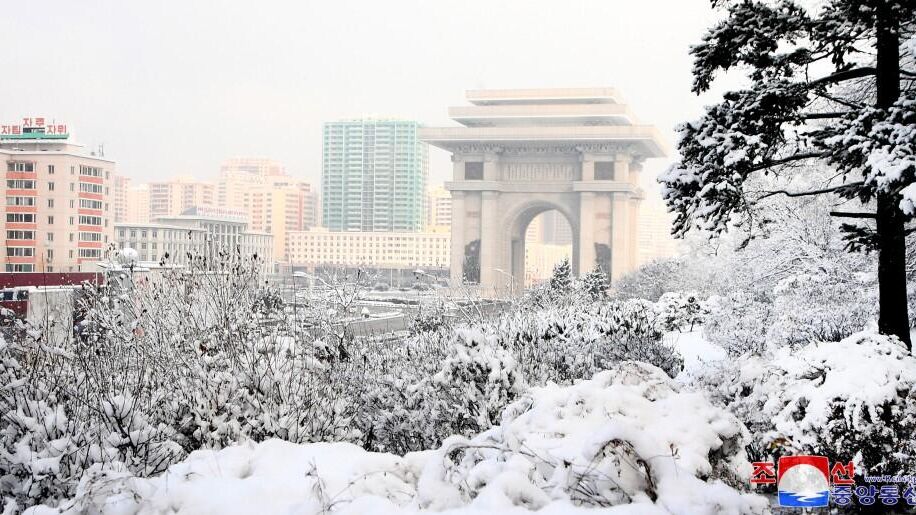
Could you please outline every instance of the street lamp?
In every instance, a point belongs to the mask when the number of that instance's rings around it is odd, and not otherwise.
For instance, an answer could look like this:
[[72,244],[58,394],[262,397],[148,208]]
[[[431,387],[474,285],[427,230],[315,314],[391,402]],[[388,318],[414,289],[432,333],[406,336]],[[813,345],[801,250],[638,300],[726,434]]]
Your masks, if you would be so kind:
[[515,279],[513,275],[499,268],[492,269],[497,272],[502,274],[507,277],[508,285],[508,289],[510,297],[514,297],[514,289]]

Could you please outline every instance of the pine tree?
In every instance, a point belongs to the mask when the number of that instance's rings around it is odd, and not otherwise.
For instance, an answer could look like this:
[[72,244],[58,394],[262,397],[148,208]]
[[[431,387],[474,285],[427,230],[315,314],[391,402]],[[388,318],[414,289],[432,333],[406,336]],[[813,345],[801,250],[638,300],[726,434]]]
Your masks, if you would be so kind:
[[[720,233],[735,225],[749,230],[766,219],[759,216],[760,201],[775,196],[837,195],[841,200],[861,202],[862,208],[856,212],[832,211],[831,216],[862,221],[869,225],[844,224],[851,249],[878,250],[879,331],[895,335],[910,346],[907,310],[905,256],[906,223],[916,214],[916,72],[913,65],[916,42],[916,3],[912,0],[826,0],[809,10],[790,0],[725,2],[713,0],[713,5],[724,4],[727,17],[710,29],[700,44],[692,47],[695,93],[707,92],[717,72],[737,68],[749,70],[750,88],[726,93],[721,103],[709,107],[701,120],[681,125],[678,148],[682,159],[660,176],[668,208],[676,214],[674,232],[680,236],[693,227]],[[832,168],[832,174],[804,174],[819,168]]]
[[582,287],[585,292],[591,299],[596,300],[607,297],[607,292],[610,286],[610,284],[607,273],[597,264],[582,278]]
[[555,293],[566,293],[571,289],[572,283],[572,272],[570,263],[568,257],[567,257],[555,266],[549,282],[550,290]]

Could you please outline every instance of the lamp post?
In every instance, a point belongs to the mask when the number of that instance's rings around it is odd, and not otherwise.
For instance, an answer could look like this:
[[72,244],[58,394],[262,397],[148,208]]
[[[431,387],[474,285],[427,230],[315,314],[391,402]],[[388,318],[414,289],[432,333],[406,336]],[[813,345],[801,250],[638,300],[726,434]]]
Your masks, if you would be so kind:
[[499,268],[494,268],[493,270],[507,277],[508,285],[507,289],[510,297],[514,297],[514,289],[515,279],[513,275]]

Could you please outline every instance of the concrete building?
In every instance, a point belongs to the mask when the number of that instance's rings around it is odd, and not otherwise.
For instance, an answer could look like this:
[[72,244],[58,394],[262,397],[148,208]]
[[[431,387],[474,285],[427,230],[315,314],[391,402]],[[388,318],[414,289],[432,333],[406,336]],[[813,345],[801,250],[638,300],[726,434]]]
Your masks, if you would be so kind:
[[150,190],[148,184],[140,184],[129,187],[126,193],[125,223],[149,223],[151,219],[150,206]]
[[271,233],[274,237],[274,255],[279,262],[287,262],[287,231],[302,231],[315,226],[315,206],[310,184],[287,175],[283,166],[273,160],[254,158],[234,158],[225,162],[221,168],[217,189],[217,203],[219,207],[244,212],[248,215],[249,227],[252,231]]
[[425,224],[424,209],[428,164],[428,148],[417,137],[419,125],[416,121],[385,119],[360,119],[325,123],[323,130],[322,191],[322,223],[331,231],[421,231]]
[[678,247],[677,242],[671,234],[673,215],[668,213],[664,203],[658,196],[654,196],[642,205],[639,223],[639,264],[643,265],[654,260],[675,257],[678,253]]
[[395,269],[412,271],[417,268],[432,268],[443,269],[447,268],[449,259],[449,234],[445,232],[386,232],[330,231],[326,229],[315,229],[308,231],[289,232],[289,245],[290,259],[293,266],[311,269],[325,266],[358,267],[377,269]]
[[66,272],[95,271],[95,265],[103,256],[103,250],[113,236],[113,197],[111,189],[115,166],[115,161],[83,151],[83,147],[71,141],[66,125],[53,123],[45,117],[24,118],[20,123],[0,126],[0,158],[4,163],[6,196],[3,221],[4,249],[0,256],[4,272]]
[[181,176],[168,181],[149,183],[149,195],[150,217],[154,219],[165,216],[175,216],[193,207],[216,207],[216,186],[212,183],[197,180],[188,176]]
[[478,90],[466,92],[470,106],[450,107],[449,116],[461,126],[422,129],[420,139],[452,153],[454,179],[445,186],[452,194],[452,253],[450,264],[453,284],[478,284],[482,291],[492,291],[504,283],[499,270],[507,271],[521,288],[525,273],[525,236],[527,227],[537,215],[554,209],[567,219],[573,234],[573,271],[578,275],[585,274],[597,264],[614,279],[636,267],[638,260],[638,213],[643,194],[639,181],[644,159],[665,156],[665,145],[655,127],[639,124],[616,91],[610,88]]
[[131,186],[131,179],[122,175],[115,174],[112,181],[113,203],[113,219],[114,223],[121,223],[127,221],[128,202],[128,192]]
[[245,213],[217,208],[194,207],[179,215],[159,218],[152,223],[140,224],[125,223],[115,225],[115,235],[118,248],[132,248],[138,252],[140,261],[161,261],[168,254],[169,263],[187,264],[187,254],[206,256],[213,260],[220,249],[237,250],[245,257],[256,255],[264,260],[264,272],[272,272],[274,267],[273,246],[273,237],[269,234],[248,230],[247,217]]
[[451,203],[451,196],[446,188],[438,187],[430,191],[428,198],[428,216],[427,227],[434,230],[449,230],[451,223],[452,208]]

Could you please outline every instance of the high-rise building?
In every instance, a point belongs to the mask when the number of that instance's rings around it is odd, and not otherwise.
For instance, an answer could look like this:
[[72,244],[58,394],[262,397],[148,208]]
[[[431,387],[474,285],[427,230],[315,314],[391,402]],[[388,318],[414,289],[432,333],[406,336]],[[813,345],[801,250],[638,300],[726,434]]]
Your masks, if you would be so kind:
[[115,161],[83,151],[83,147],[71,141],[66,125],[49,122],[46,117],[23,118],[22,123],[0,126],[0,158],[4,161],[6,197],[3,216],[4,250],[0,255],[3,272],[66,272],[95,271],[97,262],[103,257],[103,249],[112,237],[112,181],[115,170]]
[[268,159],[254,158],[233,158],[222,164],[217,189],[217,204],[222,208],[237,210],[247,214],[251,230],[273,234],[273,255],[281,262],[287,262],[287,231],[302,231],[314,226],[315,212],[310,184],[287,175],[285,169],[280,163]]
[[434,230],[450,230],[451,222],[451,197],[449,191],[440,186],[431,190],[428,196],[428,206],[427,204],[428,215],[427,226]]
[[127,199],[125,222],[134,223],[147,223],[151,221],[150,210],[150,189],[148,184],[139,184],[128,188],[126,195]]
[[323,131],[322,198],[322,218],[324,226],[333,231],[420,231],[424,225],[424,209],[428,163],[428,147],[417,138],[419,124],[414,121],[386,119],[359,119],[324,123]]
[[155,182],[149,183],[150,208],[150,217],[154,219],[165,216],[174,216],[194,207],[216,207],[216,186],[212,183],[199,181],[191,177],[184,176],[163,182]]
[[115,174],[112,181],[113,201],[113,219],[114,223],[119,223],[127,221],[128,192],[130,188],[131,180],[126,176]]

